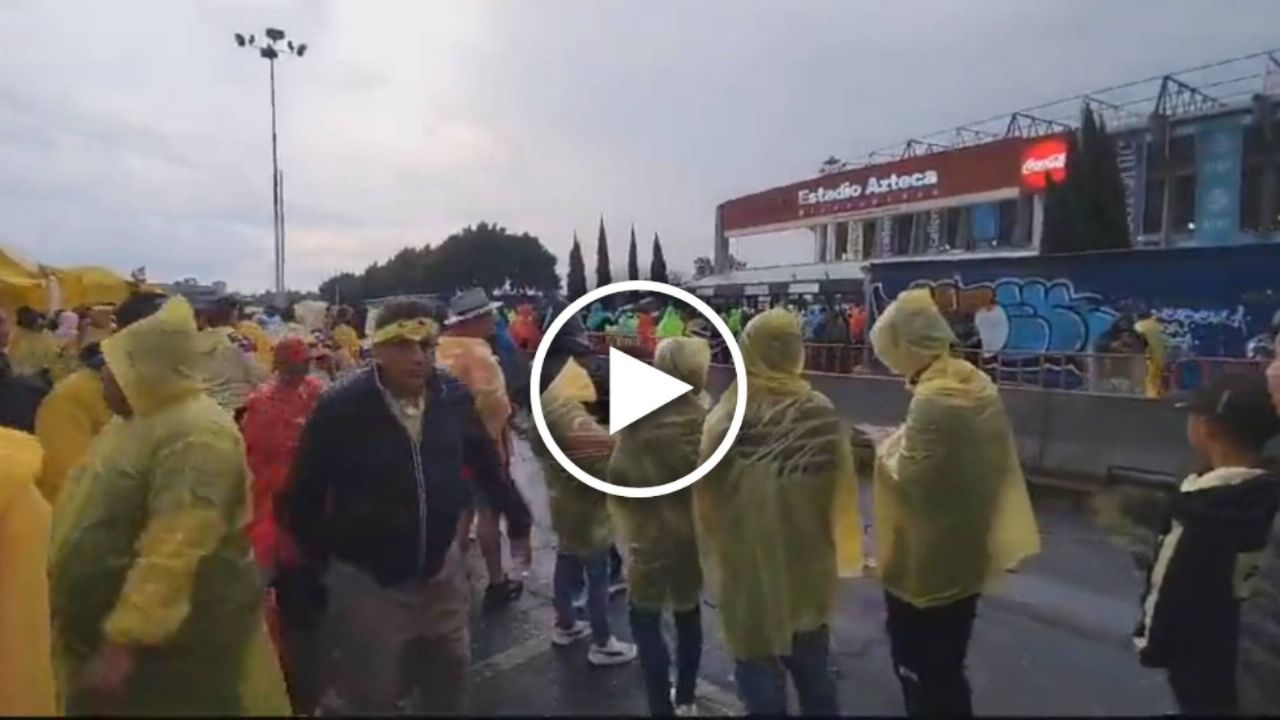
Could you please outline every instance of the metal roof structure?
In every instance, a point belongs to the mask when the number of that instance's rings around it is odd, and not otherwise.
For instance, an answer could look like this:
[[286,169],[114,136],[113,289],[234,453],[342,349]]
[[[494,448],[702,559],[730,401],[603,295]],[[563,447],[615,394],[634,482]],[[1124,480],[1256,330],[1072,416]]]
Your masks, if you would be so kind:
[[1089,106],[1112,130],[1144,123],[1152,116],[1171,118],[1226,109],[1238,105],[1257,94],[1280,95],[1280,48],[1273,48],[1173,72],[1119,84],[976,120],[864,153],[859,160],[845,161],[833,156],[821,165],[819,174],[826,174],[1013,137],[1036,137],[1073,129],[1078,124],[1082,106]]

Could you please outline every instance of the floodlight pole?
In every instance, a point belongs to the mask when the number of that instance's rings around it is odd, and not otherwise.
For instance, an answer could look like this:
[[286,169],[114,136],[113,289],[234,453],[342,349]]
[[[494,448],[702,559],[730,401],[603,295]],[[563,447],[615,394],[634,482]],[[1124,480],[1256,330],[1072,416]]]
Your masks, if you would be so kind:
[[306,52],[306,44],[295,45],[292,40],[286,40],[284,31],[270,27],[264,32],[260,45],[257,35],[251,34],[247,38],[238,32],[235,37],[237,45],[258,50],[259,56],[269,61],[269,74],[271,126],[274,264],[274,286],[277,306],[283,306],[286,301],[285,270],[286,255],[283,180],[279,165],[275,71],[275,62],[283,51],[301,58]]

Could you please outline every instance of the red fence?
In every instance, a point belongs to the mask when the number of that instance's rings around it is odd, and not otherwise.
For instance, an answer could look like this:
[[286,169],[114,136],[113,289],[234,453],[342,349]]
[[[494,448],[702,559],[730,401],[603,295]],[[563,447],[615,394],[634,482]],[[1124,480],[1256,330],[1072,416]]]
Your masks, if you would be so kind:
[[[1262,370],[1268,361],[1238,358],[1179,358],[1163,363],[1157,385],[1147,388],[1148,360],[1144,355],[1104,353],[1062,353],[1002,352],[988,353],[978,350],[963,350],[960,354],[990,375],[997,384],[1060,391],[1071,391],[1113,395],[1155,396],[1194,389],[1223,373]],[[805,368],[808,372],[839,375],[891,375],[888,369],[876,358],[869,345],[805,343]],[[635,336],[595,333],[591,336],[593,346],[602,354],[611,346],[638,358],[651,359],[653,350]],[[713,358],[713,364],[728,365],[731,361],[727,349],[721,348]]]

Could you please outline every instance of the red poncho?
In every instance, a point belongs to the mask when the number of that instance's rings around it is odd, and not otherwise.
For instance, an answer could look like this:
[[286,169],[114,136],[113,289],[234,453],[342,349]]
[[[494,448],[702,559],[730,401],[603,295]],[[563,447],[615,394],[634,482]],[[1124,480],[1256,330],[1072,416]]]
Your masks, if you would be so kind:
[[249,534],[259,566],[267,568],[292,562],[296,557],[296,552],[288,538],[278,529],[274,515],[274,498],[286,489],[294,457],[304,423],[323,390],[322,382],[313,377],[306,377],[300,384],[289,386],[276,379],[262,385],[250,395],[242,422],[242,432],[246,445],[248,462],[252,475],[253,516],[249,528]]

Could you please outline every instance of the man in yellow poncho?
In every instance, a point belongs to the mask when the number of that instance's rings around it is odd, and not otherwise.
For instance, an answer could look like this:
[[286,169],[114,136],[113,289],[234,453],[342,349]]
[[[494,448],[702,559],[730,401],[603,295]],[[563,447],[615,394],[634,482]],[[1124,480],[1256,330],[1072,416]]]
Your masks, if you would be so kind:
[[75,469],[54,515],[50,572],[55,654],[61,697],[67,714],[182,715],[286,714],[290,711],[279,666],[264,627],[261,589],[244,528],[248,520],[248,481],[243,441],[231,418],[204,393],[192,366],[197,356],[198,333],[190,305],[176,297],[154,314],[102,342],[104,394],[108,405],[117,416],[94,440],[84,461]]
[[[829,622],[838,576],[855,576],[862,570],[861,525],[849,429],[826,397],[812,390],[801,376],[804,353],[799,318],[779,308],[757,316],[746,325],[740,340],[749,390],[745,419],[731,451],[694,489],[698,539],[709,587],[717,600],[725,642],[736,661],[736,684],[750,714],[785,714],[787,672],[798,689],[800,708],[804,714],[835,715],[838,711],[835,687],[829,671]],[[736,386],[731,386],[708,416],[703,433],[700,459],[705,460],[725,436],[736,406]]]
[[48,582],[46,572],[49,543],[50,509],[34,486],[41,464],[41,448],[36,438],[15,430],[0,427],[0,716],[48,716],[56,713],[56,697],[51,652]]
[[[35,417],[35,433],[44,450],[44,463],[38,483],[39,488],[49,502],[55,504],[71,469],[82,460],[92,440],[113,416],[104,399],[101,372],[104,363],[99,342],[87,345],[81,352],[81,367],[70,375],[57,382],[41,404]],[[118,327],[124,328],[154,313],[164,302],[165,296],[158,293],[138,292],[127,298],[119,307],[116,320]]]
[[878,358],[894,372],[907,378],[912,397],[904,425],[880,445],[874,480],[874,513],[877,560],[888,612],[887,625],[895,667],[909,715],[971,715],[971,692],[963,668],[979,594],[1022,560],[1040,550],[1038,531],[1005,409],[991,378],[974,366],[949,354],[956,338],[927,291],[914,289],[899,296],[873,325],[869,339]]
[[236,324],[236,330],[253,348],[255,357],[262,366],[269,367],[274,364],[274,345],[264,328],[252,319],[245,319]]
[[44,327],[44,318],[31,307],[24,306],[19,308],[16,314],[17,319],[8,350],[13,372],[18,375],[46,377],[58,359],[60,348],[53,334]]
[[[261,365],[255,357],[240,346],[240,337],[231,329],[238,309],[231,298],[220,298],[202,312],[203,329],[199,336],[195,370],[204,381],[207,391],[218,404],[238,418],[242,412],[249,395],[257,386],[269,378],[268,366]],[[305,333],[304,338],[309,339],[311,334]]]
[[345,359],[352,364],[358,363],[361,356],[360,338],[354,326],[354,312],[350,306],[341,306],[335,313],[331,337],[341,352],[345,355]]
[[1159,399],[1164,396],[1163,377],[1166,354],[1166,344],[1160,322],[1149,312],[1144,312],[1134,325],[1134,329],[1143,339],[1146,345],[1145,356],[1144,393],[1147,398]]
[[[591,635],[588,661],[597,667],[629,663],[636,658],[636,647],[613,637],[608,619],[608,594],[612,532],[605,494],[582,483],[558,465],[537,436],[533,445],[544,470],[550,502],[551,522],[558,539],[553,588],[556,621],[551,641],[558,646],[568,646]],[[577,466],[596,477],[605,477],[614,442],[595,414],[601,411],[598,404],[603,394],[597,388],[608,374],[603,367],[594,380],[581,363],[591,362],[591,347],[584,325],[576,317],[552,338],[540,381],[543,418],[558,446]],[[573,601],[585,577],[589,623],[577,619]]]
[[[692,714],[703,639],[699,605],[703,577],[698,559],[691,487],[658,497],[635,499],[610,496],[608,502],[626,549],[631,627],[644,672],[650,712],[656,716],[671,716],[678,707],[682,714]],[[654,367],[693,386],[693,390],[621,430],[608,467],[608,482],[625,487],[652,487],[675,481],[694,471],[699,465],[699,439],[709,403],[704,391],[710,360],[710,347],[705,340],[690,338],[674,338],[661,341],[655,350]],[[677,679],[674,697],[671,692],[669,652],[660,627],[665,610],[673,611],[676,630],[676,657]]]

